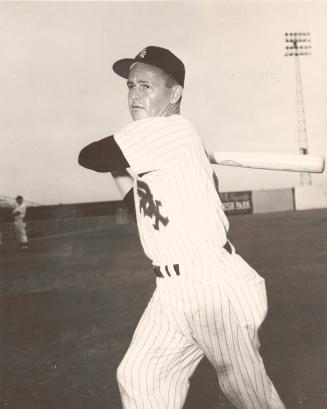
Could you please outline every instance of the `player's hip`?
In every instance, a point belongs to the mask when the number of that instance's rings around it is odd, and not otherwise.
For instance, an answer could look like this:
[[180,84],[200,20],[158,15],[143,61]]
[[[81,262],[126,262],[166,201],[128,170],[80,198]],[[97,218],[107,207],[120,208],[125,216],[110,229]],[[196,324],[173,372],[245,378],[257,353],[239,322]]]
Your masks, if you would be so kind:
[[14,225],[16,229],[22,229],[26,227],[26,224],[24,220],[22,219],[16,219],[18,220],[14,220]]
[[168,315],[177,320],[179,316],[183,322],[192,326],[192,322],[198,321],[208,328],[218,327],[231,319],[244,327],[250,326],[254,328],[260,327],[267,313],[267,302],[265,280],[258,275],[246,281],[240,281],[223,279],[212,271],[212,275],[193,277],[188,276],[173,280],[166,278],[157,280],[156,295],[160,301],[161,309]]
[[192,300],[197,300],[189,305],[190,309],[195,302],[197,310],[201,305],[206,306],[211,303],[214,311],[221,305],[229,305],[242,316],[246,316],[245,320],[248,320],[247,315],[252,314],[257,323],[263,320],[267,310],[267,301],[265,281],[242,257],[235,253],[234,248],[230,246],[220,253],[218,258],[210,260],[199,258],[192,260],[183,261],[177,264],[163,265],[157,271],[157,288],[162,295],[161,297],[164,302],[171,303],[174,308],[185,308],[185,298]]
[[175,280],[182,280],[187,279],[191,280],[196,279],[225,281],[237,284],[246,282],[261,278],[257,272],[240,256],[236,253],[233,245],[228,240],[224,246],[217,247],[216,251],[200,252],[193,254],[189,257],[178,257],[169,262],[164,262],[161,260],[153,260],[153,272],[159,281],[167,281],[166,285]]

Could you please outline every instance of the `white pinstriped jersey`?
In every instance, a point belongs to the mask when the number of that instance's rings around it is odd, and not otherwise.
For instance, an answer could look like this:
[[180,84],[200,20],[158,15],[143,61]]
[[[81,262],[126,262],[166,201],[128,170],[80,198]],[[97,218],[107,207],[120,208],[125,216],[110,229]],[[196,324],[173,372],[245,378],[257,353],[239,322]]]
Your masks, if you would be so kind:
[[226,240],[226,235],[229,225],[214,184],[212,167],[207,157],[199,135],[191,123],[180,115],[174,115],[167,117],[152,117],[133,122],[123,129],[115,134],[115,139],[128,161],[135,176],[135,181],[134,191],[138,226],[141,242],[146,255],[157,265],[180,263],[186,260],[193,260],[204,259],[213,264],[219,260],[220,251]]
[[[117,371],[117,377],[124,409],[182,409],[189,386],[189,378],[204,355],[209,359],[217,373],[221,390],[238,409],[285,409],[264,367],[259,351],[258,331],[266,315],[267,305],[265,282],[237,253],[223,250],[228,229],[228,223],[214,184],[213,172],[198,134],[192,125],[180,115],[147,118],[132,123],[114,136],[130,165],[135,177],[134,191],[138,226],[141,241],[146,254],[159,269],[162,275],[158,277],[155,291],[136,329],[131,343]],[[178,265],[178,270],[171,269],[171,264]]]
[[20,220],[23,221],[26,215],[26,207],[25,203],[20,203],[22,204],[16,204],[13,210],[14,220],[16,221]]

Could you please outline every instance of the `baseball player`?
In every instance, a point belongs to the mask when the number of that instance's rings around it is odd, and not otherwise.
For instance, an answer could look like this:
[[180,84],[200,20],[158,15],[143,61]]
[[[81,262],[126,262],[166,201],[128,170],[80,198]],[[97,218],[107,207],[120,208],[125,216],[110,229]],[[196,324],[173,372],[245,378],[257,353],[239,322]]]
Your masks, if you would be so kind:
[[21,250],[27,250],[28,248],[28,240],[26,232],[26,225],[25,221],[26,213],[26,205],[25,205],[23,197],[19,195],[19,196],[16,197],[16,204],[14,207],[13,212],[15,233],[16,239],[19,244]]
[[284,405],[268,376],[259,353],[258,331],[266,315],[267,305],[265,282],[237,253],[227,237],[229,225],[216,189],[213,172],[198,132],[190,122],[179,114],[184,84],[185,69],[183,62],[167,49],[150,45],[132,58],[121,59],[113,65],[114,72],[127,80],[129,110],[134,121],[111,136],[90,144],[80,151],[79,162],[82,166],[100,172],[111,172],[127,199],[134,196],[137,225],[144,252],[152,262],[156,280],[156,289],[137,327],[127,352],[118,369],[117,374],[123,407],[127,409],[179,409],[183,407],[189,386],[189,380],[201,359],[206,356],[216,370],[221,390],[238,409],[283,409]]

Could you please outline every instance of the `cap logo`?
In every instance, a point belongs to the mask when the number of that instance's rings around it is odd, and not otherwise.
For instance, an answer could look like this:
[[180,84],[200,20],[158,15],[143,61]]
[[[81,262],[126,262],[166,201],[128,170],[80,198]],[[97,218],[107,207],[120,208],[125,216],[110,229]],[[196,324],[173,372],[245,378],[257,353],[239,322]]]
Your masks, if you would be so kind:
[[139,53],[138,57],[140,58],[144,58],[147,52],[147,49],[146,48],[144,49]]

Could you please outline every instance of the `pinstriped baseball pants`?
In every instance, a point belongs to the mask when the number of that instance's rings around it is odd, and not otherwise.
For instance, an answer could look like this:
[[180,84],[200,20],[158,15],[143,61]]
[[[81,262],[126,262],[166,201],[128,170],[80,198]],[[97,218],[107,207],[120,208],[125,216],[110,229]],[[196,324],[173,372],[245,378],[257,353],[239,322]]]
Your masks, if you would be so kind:
[[28,240],[26,232],[26,224],[23,220],[19,219],[20,220],[15,220],[14,223],[15,234],[17,242],[23,244],[28,242]]
[[239,409],[281,409],[285,408],[266,372],[259,351],[258,330],[266,315],[267,305],[265,282],[239,255],[226,253],[219,267],[208,267],[201,272],[191,269],[177,277],[157,279],[157,287],[136,329],[129,348],[117,371],[118,382],[124,409],[179,409],[183,407],[189,387],[189,380],[204,354],[216,370],[220,387],[228,399]]

